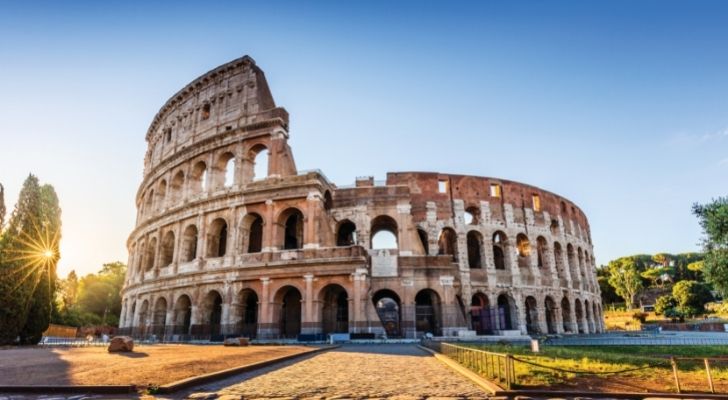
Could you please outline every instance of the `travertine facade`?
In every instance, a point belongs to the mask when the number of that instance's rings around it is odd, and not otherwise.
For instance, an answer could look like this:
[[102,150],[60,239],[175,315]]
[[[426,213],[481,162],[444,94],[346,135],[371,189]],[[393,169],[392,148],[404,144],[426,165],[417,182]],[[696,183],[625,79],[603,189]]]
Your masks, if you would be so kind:
[[344,332],[392,337],[418,337],[427,332],[437,335],[496,334],[514,331],[539,333],[596,332],[604,329],[588,221],[580,209],[566,199],[533,186],[494,178],[414,172],[389,173],[384,183],[361,177],[350,187],[337,187],[319,171],[298,172],[289,143],[288,112],[275,104],[263,73],[247,55],[204,74],[172,97],[160,110],[147,132],[148,149],[144,163],[144,177],[137,195],[138,221],[128,240],[129,260],[120,326],[136,335],[155,334],[173,340],[240,335],[268,338]]

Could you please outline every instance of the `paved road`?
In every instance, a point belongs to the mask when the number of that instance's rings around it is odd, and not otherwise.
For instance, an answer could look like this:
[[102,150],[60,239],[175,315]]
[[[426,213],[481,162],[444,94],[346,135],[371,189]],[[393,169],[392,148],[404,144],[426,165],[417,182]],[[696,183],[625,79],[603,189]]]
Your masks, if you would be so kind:
[[208,399],[217,398],[221,400],[264,398],[317,399],[351,398],[358,399],[380,398],[415,399],[453,398],[462,399],[485,399],[486,393],[465,378],[449,369],[436,359],[413,345],[347,345],[340,348],[314,355],[297,362],[289,362],[254,372],[243,374],[196,388],[192,391],[171,398],[187,398]]

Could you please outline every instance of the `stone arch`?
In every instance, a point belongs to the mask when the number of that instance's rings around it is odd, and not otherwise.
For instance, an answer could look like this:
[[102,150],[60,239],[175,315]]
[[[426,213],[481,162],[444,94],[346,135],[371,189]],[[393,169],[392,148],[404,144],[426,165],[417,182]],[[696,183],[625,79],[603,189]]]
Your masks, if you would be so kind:
[[467,233],[468,264],[470,269],[478,269],[482,268],[482,248],[483,238],[479,231],[472,230]]
[[428,235],[426,230],[418,226],[417,231],[418,237],[422,246],[423,251],[425,255],[429,255],[429,240]]
[[243,217],[242,224],[241,240],[242,249],[247,253],[257,253],[262,251],[263,243],[264,220],[263,220],[262,216],[257,213],[248,213]]
[[580,280],[584,283],[586,283],[586,278],[584,260],[584,254],[581,248],[582,247],[577,247],[577,254],[578,268],[580,276]]
[[146,334],[146,329],[149,322],[149,301],[145,299],[143,301],[139,311],[138,322],[138,327],[140,327],[143,335]]
[[293,286],[289,285],[285,285],[276,292],[274,300],[275,306],[273,320],[278,322],[279,333],[280,337],[287,338],[295,338],[301,333],[302,297],[300,290]]
[[555,264],[558,277],[563,280],[567,279],[566,278],[564,262],[563,253],[562,247],[560,243],[555,241],[553,244]]
[[278,222],[279,232],[279,238],[282,249],[286,250],[299,249],[303,248],[304,236],[304,215],[300,210],[294,207],[290,207],[279,214]]
[[323,198],[323,204],[324,210],[328,211],[334,206],[334,202],[330,191],[326,190],[324,193]]
[[183,233],[182,240],[182,262],[188,262],[194,260],[197,256],[198,230],[194,224],[189,224],[185,229]]
[[161,267],[166,267],[170,265],[174,262],[175,238],[174,232],[170,230],[166,232],[163,238],[162,243],[162,248]]
[[480,222],[480,208],[475,206],[470,206],[465,209],[464,214],[464,223],[467,225],[478,225]]
[[488,297],[483,293],[477,292],[472,296],[470,305],[471,321],[471,328],[479,335],[491,334],[493,330],[493,314]]
[[507,241],[508,239],[506,235],[501,231],[496,231],[493,235],[492,244],[493,242],[492,249],[493,253],[494,265],[495,269],[500,270],[505,270],[506,268]]
[[270,174],[270,157],[268,148],[262,144],[257,144],[251,148],[248,154],[251,161],[251,181],[266,179]]
[[402,306],[400,297],[395,291],[388,289],[381,289],[374,293],[372,300],[377,314],[388,338],[398,337],[402,336],[401,324],[402,318]]
[[545,314],[547,330],[547,334],[557,334],[557,317],[556,313],[557,307],[555,302],[551,296],[545,296],[544,301]]
[[589,301],[586,298],[584,301],[584,316],[587,326],[587,332],[585,333],[594,333],[593,318],[592,319],[593,316]]
[[238,312],[238,326],[237,332],[244,337],[255,338],[257,334],[259,315],[259,299],[257,294],[253,289],[245,288],[238,293],[238,302],[237,306]]
[[371,240],[370,239],[372,249],[385,249],[398,248],[398,227],[396,221],[391,217],[387,215],[379,215],[371,221],[371,226],[370,230]]
[[516,238],[516,243],[518,255],[518,264],[520,268],[530,268],[531,246],[530,242],[527,236],[523,233],[519,233]]
[[526,329],[529,334],[536,334],[541,333],[539,326],[538,305],[537,300],[532,296],[527,296],[525,299]]
[[348,295],[346,289],[339,284],[331,283],[320,290],[318,297],[319,302],[321,305],[321,326],[323,334],[336,333],[349,333],[349,318]]
[[579,274],[577,270],[574,247],[570,242],[567,246],[567,259],[570,273],[572,282],[572,287],[575,287],[575,282],[578,280]]
[[222,257],[226,255],[227,248],[228,224],[224,218],[217,218],[212,221],[209,227],[207,253],[207,257],[215,258],[216,257]]
[[517,325],[518,317],[516,304],[514,299],[508,294],[504,292],[497,297],[497,304],[498,326],[499,330],[512,330],[517,329]]
[[157,238],[155,237],[150,239],[148,245],[146,246],[146,250],[144,268],[146,272],[152,271],[154,267],[155,258],[157,245]]
[[154,306],[152,328],[153,333],[159,337],[163,336],[165,331],[165,327],[167,323],[166,319],[167,315],[167,301],[164,296],[160,296],[156,301]]
[[182,202],[183,192],[184,191],[185,175],[183,171],[179,170],[173,177],[170,183],[169,187],[169,191],[170,205],[177,205]]
[[568,298],[564,296],[561,301],[562,318],[563,328],[564,332],[573,332],[572,328],[574,325],[574,321],[572,321],[571,304]]
[[235,165],[236,161],[234,153],[230,151],[224,151],[217,159],[214,170],[214,188],[227,188],[232,187],[235,183]]
[[346,219],[339,222],[337,226],[337,241],[336,246],[351,246],[357,244],[357,238],[356,225],[351,221]]
[[223,298],[219,291],[215,290],[210,290],[205,297],[201,305],[201,320],[203,327],[201,332],[203,335],[208,334],[212,336],[220,335],[221,331],[222,317],[222,310]]
[[173,325],[174,323],[173,334],[186,335],[190,334],[192,310],[192,302],[190,297],[185,294],[181,294],[176,300],[174,308],[174,318]]
[[155,202],[156,202],[156,209],[161,210],[165,208],[165,202],[167,194],[167,181],[164,179],[162,179],[157,187]]
[[416,331],[423,334],[430,333],[436,336],[442,336],[442,325],[441,302],[439,294],[433,290],[429,288],[418,291],[415,297],[415,325]]
[[204,161],[198,161],[193,166],[190,174],[189,185],[189,192],[194,195],[199,194],[206,191],[207,166]]
[[155,193],[154,189],[151,189],[146,195],[144,209],[145,210],[144,214],[149,215],[153,214],[154,210],[153,206],[154,202]]
[[448,227],[444,227],[441,231],[438,238],[438,255],[448,255],[452,256],[453,260],[457,261],[457,255],[458,251],[457,246],[457,235],[453,229]]
[[577,329],[578,333],[585,333],[584,330],[584,315],[581,301],[577,298],[574,302],[575,313]]

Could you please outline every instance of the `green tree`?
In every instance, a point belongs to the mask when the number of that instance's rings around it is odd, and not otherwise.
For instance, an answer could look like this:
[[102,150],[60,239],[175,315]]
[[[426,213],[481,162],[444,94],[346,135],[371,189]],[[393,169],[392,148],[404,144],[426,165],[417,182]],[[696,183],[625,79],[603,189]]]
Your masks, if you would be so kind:
[[59,257],[58,248],[60,237],[60,210],[55,192],[50,185],[41,186],[35,176],[29,175],[22,187],[16,205],[0,238],[0,344],[13,343],[18,337],[22,343],[37,343],[50,321],[55,288],[56,266]]
[[674,309],[677,305],[675,298],[671,295],[664,295],[657,298],[655,304],[655,315],[661,315],[666,314],[670,309]]
[[683,280],[674,285],[672,291],[672,296],[675,300],[676,304],[676,309],[682,314],[689,317],[700,315],[705,313],[705,304],[713,299],[708,286],[703,283],[695,281]]
[[119,262],[104,264],[101,270],[98,274],[89,274],[80,279],[78,287],[78,297],[77,304],[79,311],[93,314],[99,317],[100,323],[113,325],[118,323],[118,319],[121,311],[121,297],[120,292],[122,288],[126,271],[126,264]]
[[724,297],[728,297],[728,197],[720,197],[705,205],[693,204],[693,212],[698,218],[705,235],[703,242],[704,249],[706,254],[703,266],[703,273],[707,282],[711,283],[716,290],[721,293]]
[[634,303],[635,297],[643,287],[642,281],[639,274],[635,260],[628,257],[609,262],[609,269],[610,275],[608,281],[618,295],[623,298],[630,308]]
[[77,300],[78,288],[79,283],[77,275],[75,270],[71,270],[68,275],[66,279],[62,280],[61,301],[63,308],[68,309],[72,308],[75,304]]
[[619,295],[617,295],[613,287],[609,284],[608,280],[610,275],[609,268],[605,266],[600,266],[597,270],[597,281],[599,285],[603,304],[611,304],[621,302],[622,300]]
[[6,208],[4,200],[4,188],[2,184],[0,184],[0,233],[1,235],[3,229],[6,210]]

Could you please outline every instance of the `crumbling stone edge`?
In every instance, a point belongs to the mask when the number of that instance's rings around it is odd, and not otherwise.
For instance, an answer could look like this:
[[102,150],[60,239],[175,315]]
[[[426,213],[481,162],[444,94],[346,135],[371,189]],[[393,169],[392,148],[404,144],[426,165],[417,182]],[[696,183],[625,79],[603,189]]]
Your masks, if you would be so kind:
[[185,388],[224,378],[233,375],[256,370],[278,363],[334,349],[340,347],[340,345],[331,345],[311,349],[300,353],[292,354],[254,363],[196,376],[188,378],[160,386],[155,389],[155,393],[162,394],[169,394]]

